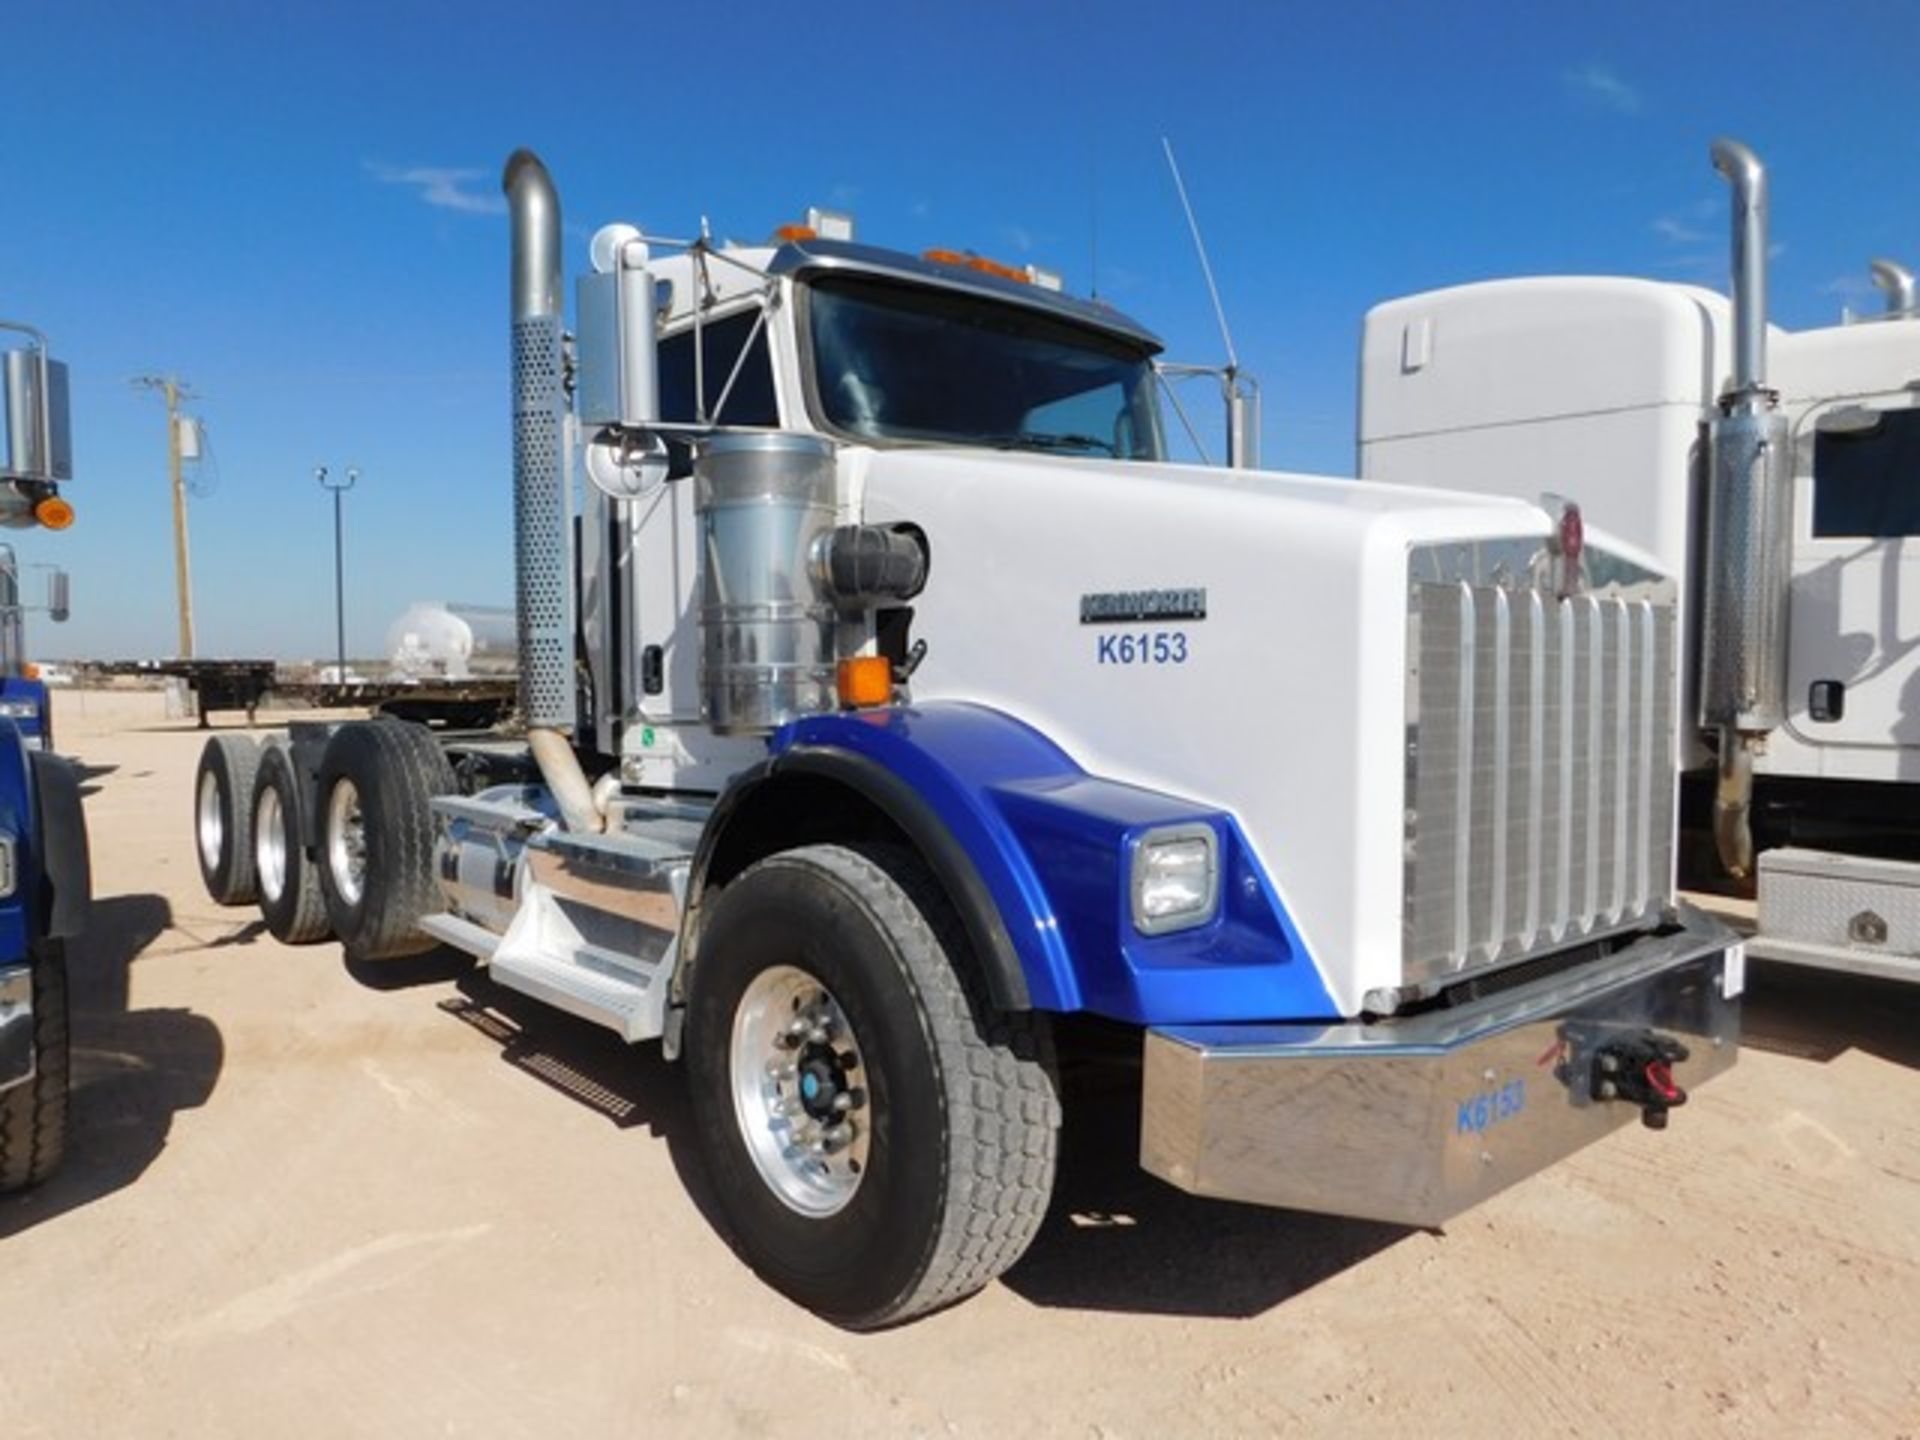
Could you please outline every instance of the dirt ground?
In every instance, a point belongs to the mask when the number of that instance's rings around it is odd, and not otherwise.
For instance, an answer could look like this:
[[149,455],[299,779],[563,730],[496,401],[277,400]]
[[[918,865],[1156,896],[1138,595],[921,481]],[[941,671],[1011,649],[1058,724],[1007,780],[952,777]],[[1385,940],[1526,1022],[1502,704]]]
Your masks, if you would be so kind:
[[1128,1085],[1100,1071],[1073,1082],[1054,1214],[1023,1264],[971,1303],[886,1335],[849,1336],[793,1308],[743,1269],[708,1222],[679,1071],[593,1027],[543,1010],[443,957],[351,974],[335,944],[287,949],[203,896],[189,842],[189,783],[202,738],[148,695],[60,692],[61,747],[84,763],[98,898],[93,933],[75,949],[76,1126],[66,1169],[38,1192],[0,1202],[0,1426],[11,1440],[29,1436],[953,1435],[1920,1436],[1920,991],[1753,966],[1742,1063],[1694,1098],[1664,1135],[1632,1127],[1434,1234],[1195,1200],[1138,1172]]

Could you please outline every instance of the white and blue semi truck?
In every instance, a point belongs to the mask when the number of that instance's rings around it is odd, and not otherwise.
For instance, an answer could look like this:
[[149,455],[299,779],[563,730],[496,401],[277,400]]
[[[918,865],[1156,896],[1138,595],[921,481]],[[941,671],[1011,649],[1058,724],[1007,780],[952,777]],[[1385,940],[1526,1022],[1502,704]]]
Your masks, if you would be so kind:
[[[1647,558],[1529,502],[1168,462],[1154,335],[1034,274],[954,251],[909,255],[855,243],[847,218],[818,212],[759,247],[664,241],[623,225],[600,230],[566,324],[558,195],[538,159],[509,160],[517,605],[524,740],[462,740],[384,719],[208,745],[194,800],[201,864],[217,897],[257,897],[276,935],[338,939],[368,961],[441,943],[473,953],[497,981],[685,1061],[700,1142],[732,1243],[774,1287],[842,1325],[867,1329],[907,1319],[975,1292],[1021,1256],[1048,1211],[1060,1115],[1053,1029],[1084,1015],[1130,1027],[1142,1049],[1141,1164],[1191,1193],[1431,1226],[1637,1118],[1655,1126],[1735,1057],[1742,954],[1727,932],[1675,900],[1674,884],[1675,591]],[[1229,377],[1229,417],[1245,426],[1248,394]]]
[[[50,753],[45,686],[21,670],[19,593],[12,550],[0,545],[0,830],[0,1194],[34,1185],[51,1174],[64,1154],[69,1087],[66,941],[83,929],[91,899],[86,833],[77,780],[69,764]],[[0,526],[63,528],[72,521],[72,508],[59,494],[59,482],[71,478],[65,367],[48,358],[44,337],[30,327],[0,321],[0,329],[26,334],[29,345],[0,352],[0,406],[6,426],[0,460]],[[65,618],[65,579],[59,575],[49,592],[56,618]]]

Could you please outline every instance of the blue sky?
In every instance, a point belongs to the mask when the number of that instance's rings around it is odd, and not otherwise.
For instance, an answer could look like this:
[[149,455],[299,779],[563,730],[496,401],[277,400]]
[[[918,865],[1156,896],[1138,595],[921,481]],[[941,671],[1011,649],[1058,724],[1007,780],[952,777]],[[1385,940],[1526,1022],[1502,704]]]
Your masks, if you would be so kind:
[[1911,75],[1920,8],[1907,3],[1711,4],[1133,4],[692,5],[43,3],[0,0],[6,135],[0,146],[0,316],[38,324],[73,370],[76,527],[11,534],[26,563],[64,563],[74,575],[75,618],[61,631],[35,618],[29,643],[42,656],[149,656],[175,648],[169,507],[160,403],[127,380],[169,370],[197,387],[215,458],[189,508],[200,653],[297,657],[331,652],[331,519],[312,467],[359,465],[365,478],[348,500],[349,648],[377,654],[388,621],[413,599],[505,601],[510,589],[504,223],[495,200],[500,162],[519,144],[539,150],[559,181],[577,270],[591,229],[617,218],[684,235],[707,214],[717,233],[757,240],[812,202],[853,209],[863,239],[913,250],[940,245],[1057,267],[1085,294],[1096,229],[1099,292],[1164,335],[1176,359],[1218,360],[1218,336],[1158,144],[1170,136],[1204,228],[1243,362],[1266,386],[1266,461],[1275,468],[1351,473],[1354,353],[1364,309],[1391,295],[1506,273],[1626,273],[1722,284],[1726,203],[1705,148],[1721,132],[1754,144],[1774,172],[1775,320],[1800,327],[1870,303],[1865,263],[1882,252],[1920,265],[1920,127]]

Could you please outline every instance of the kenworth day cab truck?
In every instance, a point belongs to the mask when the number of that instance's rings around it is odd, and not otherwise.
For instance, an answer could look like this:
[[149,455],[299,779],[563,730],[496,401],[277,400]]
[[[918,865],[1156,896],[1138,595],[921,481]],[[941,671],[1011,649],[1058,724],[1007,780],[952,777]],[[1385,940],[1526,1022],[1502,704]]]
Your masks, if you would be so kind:
[[[50,753],[45,687],[19,673],[21,612],[12,547],[0,546],[0,729],[0,1193],[35,1184],[51,1173],[64,1152],[69,1081],[65,941],[83,929],[91,897],[87,842],[77,780],[69,764]],[[44,337],[31,327],[0,321],[0,329],[27,335],[29,345],[0,352],[0,404],[6,426],[0,460],[0,526],[63,529],[72,520],[72,508],[59,494],[59,483],[71,478],[66,368],[49,358]],[[58,573],[50,587],[50,608],[64,620],[66,579]]]
[[338,934],[350,955],[376,959],[439,941],[477,955],[497,981],[684,1059],[703,1153],[732,1243],[779,1290],[846,1327],[889,1325],[975,1292],[1022,1254],[1047,1211],[1060,1117],[1052,1027],[1058,1016],[1104,1016],[1142,1037],[1142,1165],[1188,1192],[1431,1226],[1637,1117],[1653,1125],[1735,1057],[1743,956],[1730,933],[1674,899],[1675,592],[1646,558],[1525,501],[1167,462],[1156,395],[1156,338],[1123,315],[967,254],[908,255],[855,243],[841,216],[744,248],[600,230],[565,333],[558,194],[538,160],[510,159],[516,588],[525,740],[457,740],[389,720],[294,731],[261,753],[235,736],[208,745],[194,803],[203,869],[218,896],[257,892],[275,934]]
[[1786,333],[1767,324],[1768,180],[1748,147],[1721,140],[1711,160],[1733,189],[1732,299],[1693,286],[1624,278],[1528,278],[1475,284],[1394,300],[1369,312],[1362,341],[1359,446],[1363,478],[1530,497],[1546,489],[1576,500],[1589,520],[1628,540],[1679,581],[1686,703],[1680,736],[1689,827],[1702,842],[1682,849],[1682,883],[1716,889],[1732,878],[1758,888],[1756,956],[1880,976],[1920,979],[1920,538],[1920,314],[1911,273],[1886,260],[1871,267],[1889,302],[1886,314],[1864,322]]

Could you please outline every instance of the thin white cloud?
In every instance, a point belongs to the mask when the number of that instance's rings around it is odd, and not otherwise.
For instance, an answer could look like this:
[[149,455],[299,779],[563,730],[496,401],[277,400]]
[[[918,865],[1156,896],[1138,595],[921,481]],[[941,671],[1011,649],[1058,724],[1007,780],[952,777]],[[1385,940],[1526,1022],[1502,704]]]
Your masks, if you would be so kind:
[[1017,224],[1010,224],[1000,227],[999,233],[1006,243],[1023,253],[1031,253],[1035,247],[1037,237],[1027,228]]
[[1678,245],[1702,245],[1711,238],[1702,230],[1670,216],[1661,216],[1651,221],[1651,228],[1663,241]]
[[1643,107],[1642,94],[1608,66],[1591,62],[1564,72],[1563,81],[1570,93],[1581,99],[1621,114],[1637,114]]
[[463,213],[489,215],[505,213],[505,197],[483,188],[491,176],[482,169],[422,166],[396,167],[368,161],[366,168],[371,177],[380,183],[414,187],[419,199],[431,206]]

